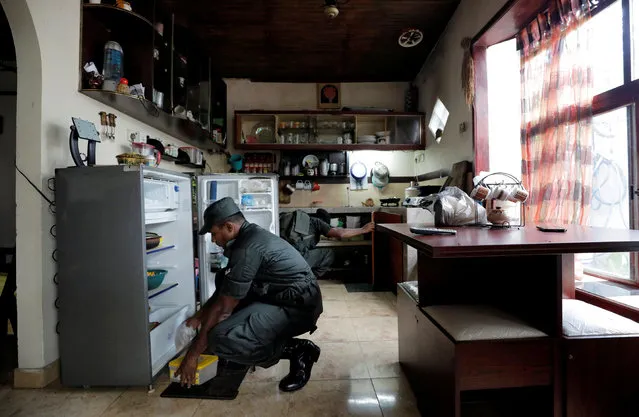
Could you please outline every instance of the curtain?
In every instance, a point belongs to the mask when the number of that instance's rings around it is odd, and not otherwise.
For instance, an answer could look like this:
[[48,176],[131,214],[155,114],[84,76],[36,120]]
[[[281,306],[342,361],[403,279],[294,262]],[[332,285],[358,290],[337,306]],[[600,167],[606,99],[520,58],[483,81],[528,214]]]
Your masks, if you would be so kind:
[[588,49],[590,9],[588,0],[559,0],[552,2],[547,13],[542,14],[521,32],[518,40],[521,48],[522,121],[521,130],[522,156],[522,180],[530,193],[527,218],[534,223],[549,222],[564,224],[587,224],[592,191],[592,72],[589,64]]

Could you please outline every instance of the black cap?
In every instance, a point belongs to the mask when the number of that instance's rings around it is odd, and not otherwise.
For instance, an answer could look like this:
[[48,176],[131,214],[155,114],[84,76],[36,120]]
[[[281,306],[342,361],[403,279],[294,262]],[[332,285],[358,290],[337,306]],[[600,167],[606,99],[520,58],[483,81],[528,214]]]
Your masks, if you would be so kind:
[[208,206],[203,215],[204,224],[199,231],[199,235],[203,235],[210,232],[211,228],[215,225],[220,223],[230,217],[241,212],[239,208],[232,198],[226,197],[215,202]]

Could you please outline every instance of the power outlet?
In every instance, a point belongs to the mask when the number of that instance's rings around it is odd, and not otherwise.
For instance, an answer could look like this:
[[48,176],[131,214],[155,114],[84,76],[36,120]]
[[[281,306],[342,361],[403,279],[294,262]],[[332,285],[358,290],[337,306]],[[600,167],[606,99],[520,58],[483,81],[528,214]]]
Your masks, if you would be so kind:
[[131,142],[141,142],[141,136],[139,131],[135,131],[128,129],[127,130],[127,140]]

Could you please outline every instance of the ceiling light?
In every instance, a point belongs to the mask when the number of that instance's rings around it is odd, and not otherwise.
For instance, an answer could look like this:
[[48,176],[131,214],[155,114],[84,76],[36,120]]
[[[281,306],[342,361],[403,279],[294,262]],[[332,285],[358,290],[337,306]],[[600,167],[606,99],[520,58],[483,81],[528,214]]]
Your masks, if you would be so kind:
[[423,39],[423,35],[422,31],[418,29],[411,28],[404,31],[399,37],[398,41],[399,45],[406,48],[413,47],[419,44]]

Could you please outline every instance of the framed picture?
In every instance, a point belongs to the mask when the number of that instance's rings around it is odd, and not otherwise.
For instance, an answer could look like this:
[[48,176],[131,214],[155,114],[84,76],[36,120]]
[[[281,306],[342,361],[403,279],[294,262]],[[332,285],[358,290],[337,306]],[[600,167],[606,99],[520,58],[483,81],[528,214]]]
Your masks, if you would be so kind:
[[339,83],[317,83],[318,103],[318,109],[341,109],[341,89]]

